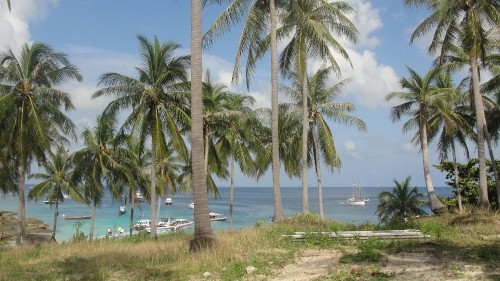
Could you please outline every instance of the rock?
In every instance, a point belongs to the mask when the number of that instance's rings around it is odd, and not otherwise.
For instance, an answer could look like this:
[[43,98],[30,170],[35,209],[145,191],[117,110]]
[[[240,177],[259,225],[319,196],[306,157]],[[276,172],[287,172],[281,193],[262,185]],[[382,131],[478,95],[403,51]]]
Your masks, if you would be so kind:
[[207,278],[211,276],[211,273],[210,272],[206,272],[203,274],[204,278]]
[[246,272],[248,275],[253,274],[256,270],[256,268],[252,266],[248,266],[247,268],[246,266]]
[[361,275],[361,269],[359,265],[353,265],[351,268],[351,274],[358,275],[358,276]]

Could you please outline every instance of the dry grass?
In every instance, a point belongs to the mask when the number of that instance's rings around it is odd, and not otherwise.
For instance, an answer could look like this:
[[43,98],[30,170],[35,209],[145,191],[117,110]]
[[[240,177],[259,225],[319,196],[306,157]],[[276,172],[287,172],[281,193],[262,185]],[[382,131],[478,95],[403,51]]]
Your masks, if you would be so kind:
[[[118,240],[102,240],[91,242],[82,242],[34,245],[0,249],[0,280],[192,280],[204,280],[203,272],[211,272],[210,280],[241,280],[245,278],[245,266],[257,266],[259,276],[269,276],[275,268],[284,266],[292,261],[297,252],[308,248],[327,249],[336,249],[346,253],[345,247],[356,247],[356,244],[346,243],[341,244],[320,240],[309,243],[298,243],[283,239],[281,235],[291,231],[304,230],[311,231],[319,229],[336,229],[343,226],[330,222],[322,222],[308,215],[294,218],[286,222],[278,224],[272,227],[216,232],[217,246],[208,251],[189,253],[189,241],[193,235],[181,233],[161,236],[154,240],[147,237],[134,237]],[[431,247],[438,251],[459,248],[460,253],[473,261],[498,261],[499,247],[499,239],[486,240],[481,237],[500,235],[500,214],[489,214],[474,218],[470,215],[446,216],[424,218],[417,222],[418,227],[433,237],[425,241],[420,241],[385,244],[385,250],[404,251],[418,247]]]

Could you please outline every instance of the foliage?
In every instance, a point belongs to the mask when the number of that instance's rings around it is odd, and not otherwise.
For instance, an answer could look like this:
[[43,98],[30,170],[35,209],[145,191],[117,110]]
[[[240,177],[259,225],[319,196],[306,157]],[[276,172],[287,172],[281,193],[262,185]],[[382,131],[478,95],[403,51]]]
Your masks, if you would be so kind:
[[[463,203],[466,205],[473,206],[477,205],[479,193],[479,164],[477,158],[472,158],[466,163],[457,163],[459,175],[459,188]],[[446,184],[454,189],[453,193],[457,196],[457,188],[455,184],[455,174],[453,164],[453,162],[447,161],[443,161],[439,164],[434,166],[441,171],[446,173]],[[497,203],[497,196],[494,179],[493,170],[491,166],[491,161],[487,160],[488,174],[488,195],[491,207],[495,209],[498,208]],[[452,200],[451,198],[447,198],[445,201],[449,206],[453,208],[457,207],[456,200]],[[496,160],[497,169],[500,169],[500,160]]]
[[379,194],[379,204],[376,212],[383,223],[389,222],[393,220],[406,220],[414,216],[426,214],[425,212],[421,207],[427,203],[422,199],[424,194],[418,193],[417,187],[410,188],[411,177],[409,175],[404,181],[400,182],[396,180],[393,181],[395,185],[391,193],[386,191]]
[[75,221],[77,222],[73,223],[73,229],[75,229],[75,234],[73,234],[73,241],[77,241],[75,242],[82,241],[86,241],[88,237],[81,230],[81,226],[84,224],[80,221]]

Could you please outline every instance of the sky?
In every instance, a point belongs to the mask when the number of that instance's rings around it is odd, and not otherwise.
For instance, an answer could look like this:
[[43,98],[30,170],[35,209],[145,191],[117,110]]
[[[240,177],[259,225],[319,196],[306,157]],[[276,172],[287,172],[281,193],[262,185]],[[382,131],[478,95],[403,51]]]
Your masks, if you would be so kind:
[[[367,132],[359,132],[356,128],[330,123],[342,165],[339,171],[322,170],[322,181],[324,187],[351,186],[354,179],[365,187],[394,186],[393,180],[401,181],[410,175],[414,186],[425,186],[422,164],[422,157],[417,146],[411,142],[414,132],[402,133],[402,126],[405,120],[393,123],[390,114],[390,108],[399,102],[385,102],[385,97],[388,93],[401,90],[399,83],[400,78],[408,76],[407,66],[413,69],[423,76],[429,71],[431,60],[426,51],[430,34],[410,44],[410,35],[419,22],[428,15],[425,10],[405,7],[402,0],[347,0],[357,12],[350,17],[360,32],[358,43],[354,44],[341,38],[339,40],[350,55],[352,66],[336,54],[337,61],[341,66],[342,78],[332,76],[330,80],[332,85],[342,79],[351,79],[350,83],[336,101],[353,103],[356,107],[354,114],[367,124]],[[0,2],[0,50],[6,50],[10,47],[16,54],[24,43],[43,42],[68,55],[70,60],[79,67],[84,78],[83,82],[68,82],[58,87],[71,94],[76,110],[68,113],[80,130],[95,125],[96,117],[110,101],[104,98],[90,99],[91,95],[98,89],[97,82],[99,75],[108,72],[117,72],[137,77],[133,67],[139,66],[139,47],[137,35],[143,35],[152,40],[156,35],[161,42],[173,41],[182,45],[178,55],[188,54],[190,46],[190,0],[146,0],[142,1],[124,0],[12,0],[12,12],[8,11],[6,0]],[[236,26],[229,33],[224,35],[208,50],[203,53],[203,68],[210,70],[212,80],[217,83],[224,83],[234,91],[249,94],[256,99],[255,107],[271,107],[270,65],[268,56],[259,62],[249,90],[243,85],[231,86],[231,75],[240,28]],[[272,178],[270,171],[258,180],[237,173],[236,186],[261,187],[272,187]],[[224,7],[220,6],[207,6],[203,12],[203,31],[207,30]],[[431,166],[431,175],[434,186],[445,186],[445,174]],[[301,186],[301,180],[297,178],[291,179],[281,172],[281,186]],[[431,165],[439,162],[435,144],[431,143],[429,153]],[[315,172],[311,169],[308,176],[310,187],[317,186]],[[314,61],[309,63],[310,75],[322,64]],[[220,186],[228,186],[230,181],[216,180]],[[72,148],[77,148],[81,144],[75,143]],[[472,155],[476,154],[475,148],[471,148]],[[287,100],[280,96],[280,101]]]

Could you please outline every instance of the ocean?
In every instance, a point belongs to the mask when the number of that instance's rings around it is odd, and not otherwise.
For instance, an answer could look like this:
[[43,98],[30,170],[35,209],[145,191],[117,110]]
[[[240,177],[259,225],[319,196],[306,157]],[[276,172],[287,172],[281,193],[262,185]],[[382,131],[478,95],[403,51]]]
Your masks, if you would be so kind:
[[[325,216],[329,219],[356,224],[367,222],[377,223],[378,219],[375,213],[378,203],[378,194],[383,191],[391,191],[393,187],[363,187],[365,195],[368,200],[365,206],[352,206],[342,203],[352,196],[352,187],[323,187],[323,204]],[[253,228],[259,220],[269,225],[274,212],[272,187],[236,187],[234,194],[233,222],[232,229]],[[113,199],[107,193],[102,204],[96,211],[94,231],[94,236],[104,236],[109,227],[116,233],[118,228],[123,227],[127,233],[130,220],[130,208],[128,205],[126,215],[117,214],[121,203]],[[59,207],[56,238],[58,242],[71,240],[76,231],[75,226],[75,220],[65,220],[62,216],[80,216],[91,215],[91,208],[77,203],[70,199],[66,199]],[[172,205],[165,205],[163,197],[161,204],[160,217],[168,217],[193,219],[193,210],[187,206],[193,201],[191,194],[179,193],[170,196],[173,201]],[[285,217],[289,217],[302,211],[302,187],[282,187],[281,190],[283,210]],[[53,227],[54,207],[43,203],[43,200],[35,201],[26,200],[26,217],[33,217],[41,220],[48,224],[50,231]],[[209,210],[229,217],[229,187],[219,187],[220,198],[215,198],[209,194]],[[0,210],[17,212],[17,196],[7,194],[0,197]],[[134,222],[143,219],[148,219],[150,215],[149,204],[143,203],[134,208]],[[309,187],[309,211],[318,213],[318,199],[316,187]],[[213,231],[229,229],[229,220],[212,222]],[[453,196],[451,187],[435,187],[437,194],[444,197]],[[80,220],[82,224],[80,230],[89,235],[90,219]],[[425,194],[425,188],[421,187],[419,191]],[[185,231],[192,231],[192,226]]]

